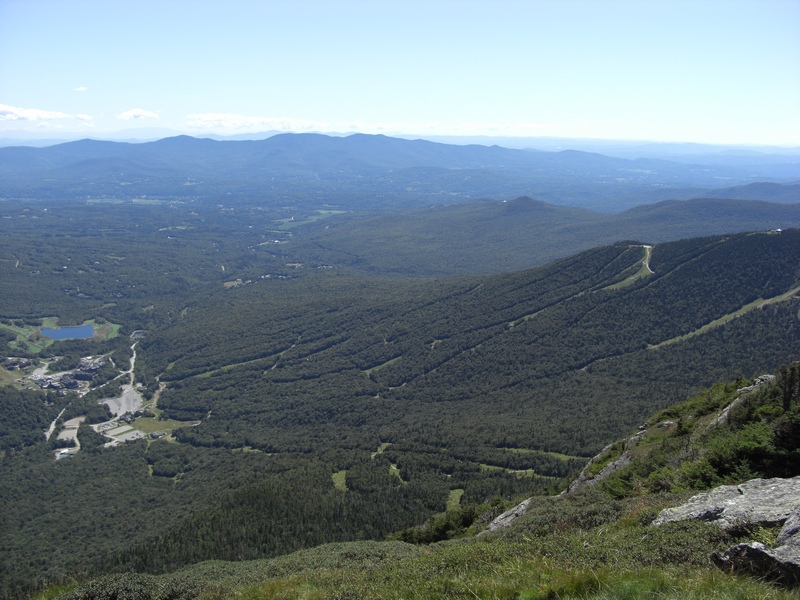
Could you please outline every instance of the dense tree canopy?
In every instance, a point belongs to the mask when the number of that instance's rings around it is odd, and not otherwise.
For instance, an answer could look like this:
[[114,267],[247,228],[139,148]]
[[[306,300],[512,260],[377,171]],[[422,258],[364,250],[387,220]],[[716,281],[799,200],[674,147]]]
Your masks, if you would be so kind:
[[[6,354],[51,361],[51,371],[75,367],[83,356],[101,354],[111,359],[85,396],[36,391],[5,369],[0,390],[0,496],[5,510],[0,526],[1,594],[23,594],[40,580],[54,580],[80,570],[162,570],[209,558],[241,559],[275,555],[329,541],[380,538],[425,522],[432,513],[442,512],[454,492],[467,514],[478,504],[552,491],[611,440],[629,432],[655,412],[718,380],[758,375],[800,358],[799,282],[800,232],[742,234],[658,244],[651,250],[634,241],[601,246],[538,268],[492,275],[410,279],[360,270],[352,257],[332,265],[326,249],[314,260],[313,242],[285,226],[293,211],[222,208],[196,205],[103,204],[102,209],[34,203],[20,207],[0,202],[0,284],[0,330]],[[169,440],[148,438],[109,449],[88,425],[109,417],[101,401],[125,384],[135,342],[135,379],[157,403],[157,417],[175,429]],[[61,326],[101,320],[120,325],[118,335],[104,339],[45,342],[37,332],[44,319],[58,317]],[[56,461],[42,434],[63,410],[62,419],[88,417],[77,433],[81,451],[69,459]]]

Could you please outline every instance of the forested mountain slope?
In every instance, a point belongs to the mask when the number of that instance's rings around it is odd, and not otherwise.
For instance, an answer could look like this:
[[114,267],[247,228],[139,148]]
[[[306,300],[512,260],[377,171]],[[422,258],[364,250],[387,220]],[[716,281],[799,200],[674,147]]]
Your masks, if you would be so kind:
[[[171,226],[134,239],[137,243],[114,252],[114,235],[54,236],[18,246],[3,267],[21,287],[4,298],[4,322],[39,319],[62,305],[76,322],[98,315],[123,325],[122,334],[147,329],[136,343],[135,379],[156,402],[161,421],[146,416],[133,426],[173,431],[169,439],[143,439],[107,449],[84,426],[81,451],[69,460],[53,462],[52,448],[30,436],[4,450],[0,466],[0,498],[5,508],[0,534],[4,594],[23,593],[38,580],[55,580],[82,569],[97,573],[112,570],[163,571],[213,557],[234,560],[273,556],[331,541],[378,538],[421,523],[450,504],[465,506],[552,490],[611,440],[629,432],[655,411],[717,380],[760,374],[799,357],[800,347],[800,230],[698,238],[652,246],[633,241],[592,249],[543,267],[506,274],[423,280],[357,276],[351,271],[287,267],[267,277],[225,285],[232,273],[281,265],[281,259],[239,250],[242,244]],[[120,340],[53,342],[40,356],[108,354],[124,365],[126,338]],[[41,392],[12,402],[43,402],[42,413],[9,425],[33,433],[59,407]],[[57,261],[41,249],[59,241],[71,249]],[[245,240],[257,239],[245,219],[237,224]],[[36,303],[20,303],[19,314],[9,299],[32,297]],[[148,240],[169,254],[147,253]],[[76,410],[90,408],[68,395]]]
[[[330,277],[287,284],[278,296],[255,286],[233,290],[217,303],[193,308],[173,327],[142,341],[142,358],[149,373],[168,384],[160,404],[173,418],[205,419],[200,426],[182,432],[183,439],[199,445],[247,445],[272,450],[314,448],[313,437],[347,439],[368,449],[376,431],[389,442],[410,436],[447,448],[477,444],[587,454],[601,447],[614,428],[629,428],[663,401],[732,372],[752,369],[791,357],[798,331],[796,293],[800,234],[792,230],[778,234],[746,234],[657,245],[652,250],[640,244],[626,243],[593,250],[533,271],[461,281],[377,286],[366,281],[356,286]],[[734,314],[758,300],[783,298],[707,331],[702,328]],[[324,407],[310,398],[325,398]],[[307,284],[319,291],[311,296]]]
[[507,202],[488,201],[388,214],[303,210],[293,205],[270,210],[256,204],[237,208],[176,202],[134,202],[67,205],[41,201],[0,203],[0,279],[4,284],[0,315],[11,318],[59,315],[64,323],[100,314],[113,322],[123,322],[135,329],[153,329],[163,319],[170,321],[199,295],[219,292],[221,285],[305,277],[318,272],[423,277],[522,270],[623,239],[638,239],[656,243],[696,236],[743,231],[786,229],[800,226],[800,204],[785,205],[733,200],[699,200],[659,203],[612,215],[558,206],[522,197]]

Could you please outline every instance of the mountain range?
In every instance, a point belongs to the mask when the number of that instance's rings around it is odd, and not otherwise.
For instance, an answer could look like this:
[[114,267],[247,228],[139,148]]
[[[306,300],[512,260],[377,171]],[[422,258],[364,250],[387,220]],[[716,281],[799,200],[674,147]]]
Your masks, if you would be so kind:
[[524,150],[480,145],[455,145],[360,134],[338,137],[315,134],[278,134],[263,140],[219,141],[181,136],[137,144],[83,140],[42,148],[20,147],[0,148],[0,189],[5,197],[67,199],[167,197],[233,203],[258,199],[266,205],[285,205],[287,201],[308,207],[326,204],[345,209],[393,207],[450,203],[466,199],[485,198],[508,199],[525,194],[552,203],[612,212],[661,199],[682,199],[702,195],[698,190],[744,185],[761,181],[788,183],[800,179],[800,162],[795,159],[781,166],[760,164],[757,159],[744,164],[692,164],[656,159],[626,159],[573,150],[554,152]]

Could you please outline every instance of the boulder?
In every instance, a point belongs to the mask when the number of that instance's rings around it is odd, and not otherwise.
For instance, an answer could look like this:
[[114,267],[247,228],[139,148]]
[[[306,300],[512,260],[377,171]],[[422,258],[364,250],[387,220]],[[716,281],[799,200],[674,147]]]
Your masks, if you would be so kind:
[[707,493],[698,494],[681,506],[662,510],[652,524],[656,526],[669,522],[693,519],[699,519],[714,523],[727,530],[743,528],[754,525],[770,526],[784,523],[800,504],[800,476],[789,479],[755,479],[739,485],[721,486]]
[[761,543],[755,542],[744,543],[735,545],[723,552],[714,553],[711,560],[719,567],[724,570],[737,573],[746,573],[787,585],[794,586],[800,585],[800,507],[798,507],[786,521],[776,541],[776,547],[771,549]]
[[789,517],[785,523],[776,541],[776,545],[780,546],[792,544],[796,545],[800,545],[800,518],[800,505]]
[[796,554],[789,557],[784,557],[776,550],[772,550],[757,542],[750,542],[736,545],[723,552],[712,554],[712,560],[720,568],[731,573],[745,573],[794,587],[800,583],[800,563]]
[[652,525],[657,526],[668,522],[692,519],[699,519],[714,523],[727,530],[744,529],[757,525],[768,526],[784,523],[774,548],[770,548],[759,542],[748,542],[735,545],[722,552],[716,552],[711,557],[714,564],[726,571],[749,574],[792,586],[800,585],[800,476],[789,479],[755,479],[736,486],[721,486],[707,493],[694,496],[684,505],[662,511]]

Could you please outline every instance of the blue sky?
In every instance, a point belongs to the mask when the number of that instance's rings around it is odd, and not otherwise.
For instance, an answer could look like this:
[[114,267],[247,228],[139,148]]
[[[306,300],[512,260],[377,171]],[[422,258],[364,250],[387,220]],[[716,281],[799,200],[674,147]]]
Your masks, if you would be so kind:
[[164,128],[196,135],[245,133],[271,130],[360,132],[419,135],[543,136],[743,144],[800,145],[800,0],[458,0],[326,0],[223,0],[0,0],[0,136],[8,137],[18,130],[39,132],[42,137],[68,131],[87,136],[135,128]]

